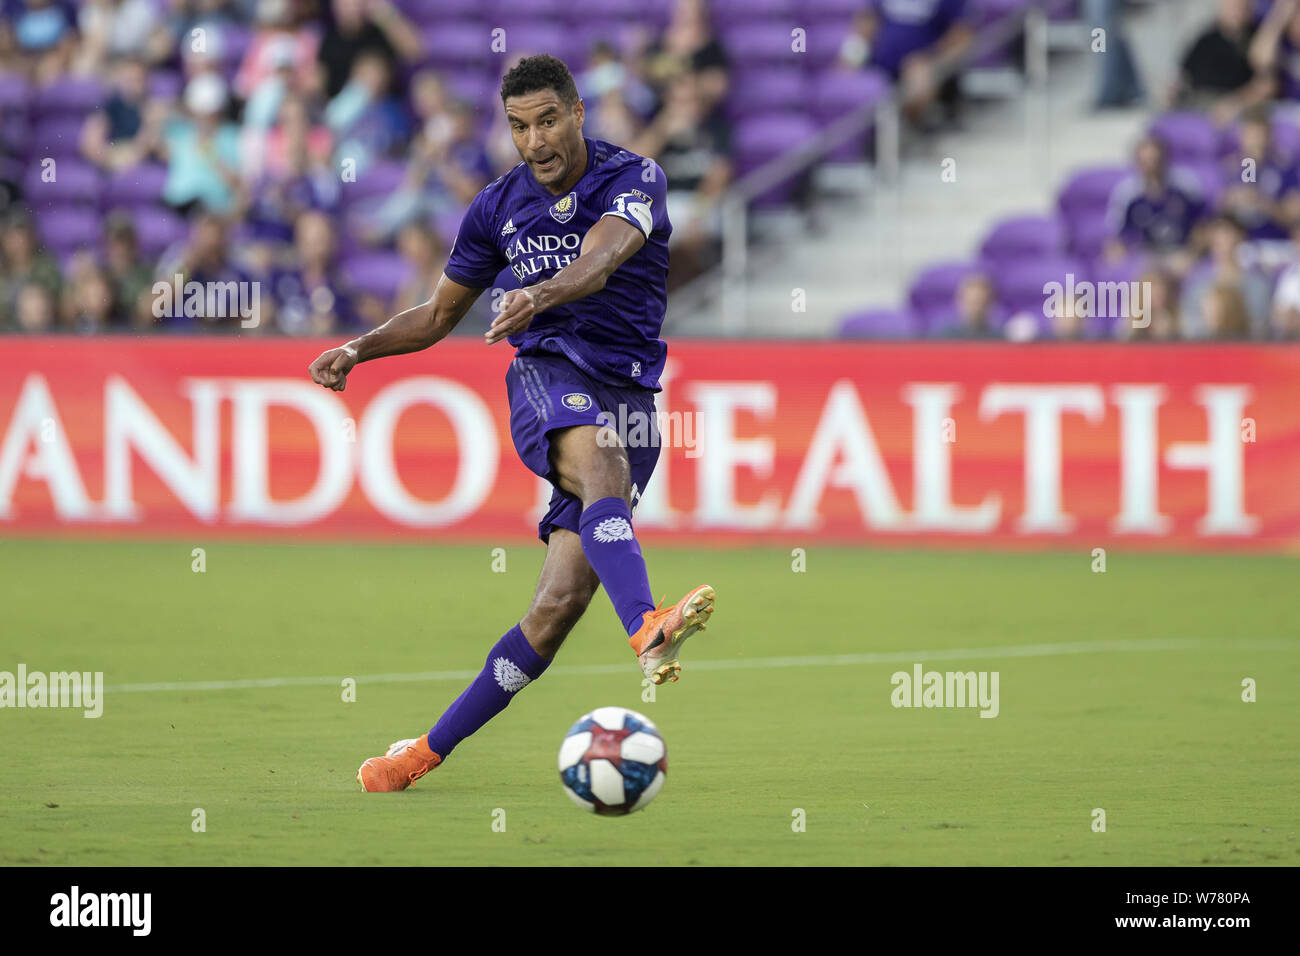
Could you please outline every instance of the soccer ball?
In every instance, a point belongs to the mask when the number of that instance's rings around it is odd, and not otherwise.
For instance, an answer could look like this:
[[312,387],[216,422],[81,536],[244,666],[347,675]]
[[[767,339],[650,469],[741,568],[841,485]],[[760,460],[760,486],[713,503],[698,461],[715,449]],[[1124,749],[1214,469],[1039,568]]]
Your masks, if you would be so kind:
[[599,708],[581,717],[569,730],[560,748],[558,765],[565,792],[578,806],[601,815],[624,815],[643,808],[657,795],[664,781],[667,768],[666,744],[653,723],[643,715],[620,707],[609,706]]

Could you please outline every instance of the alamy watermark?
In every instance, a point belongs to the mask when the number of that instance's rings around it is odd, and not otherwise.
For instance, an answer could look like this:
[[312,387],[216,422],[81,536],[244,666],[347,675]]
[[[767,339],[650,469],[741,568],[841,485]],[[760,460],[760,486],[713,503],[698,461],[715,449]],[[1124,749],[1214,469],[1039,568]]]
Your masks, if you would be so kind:
[[99,718],[103,712],[103,672],[28,672],[26,664],[19,664],[16,672],[0,671],[0,708],[64,708],[83,709],[85,718]]
[[1148,281],[1096,282],[1076,279],[1074,273],[1066,273],[1065,282],[1052,281],[1045,283],[1042,290],[1044,296],[1043,315],[1050,319],[1064,314],[1065,310],[1072,307],[1076,315],[1115,319],[1132,319],[1133,328],[1142,329],[1149,327],[1151,322],[1152,283]]
[[630,409],[620,402],[615,412],[601,411],[597,417],[598,424],[604,427],[597,434],[597,443],[602,446],[621,445],[626,448],[665,447],[685,449],[686,458],[697,458],[701,453],[697,443],[697,412],[667,411],[657,410],[652,414],[639,409]]
[[186,281],[181,273],[176,273],[170,283],[161,279],[152,286],[153,299],[152,311],[155,318],[197,318],[212,319],[239,318],[242,328],[256,328],[260,323],[260,281]]
[[895,708],[912,707],[979,707],[981,718],[995,718],[999,712],[999,672],[953,672],[923,671],[922,664],[916,663],[912,672],[898,671],[891,676],[891,703]]

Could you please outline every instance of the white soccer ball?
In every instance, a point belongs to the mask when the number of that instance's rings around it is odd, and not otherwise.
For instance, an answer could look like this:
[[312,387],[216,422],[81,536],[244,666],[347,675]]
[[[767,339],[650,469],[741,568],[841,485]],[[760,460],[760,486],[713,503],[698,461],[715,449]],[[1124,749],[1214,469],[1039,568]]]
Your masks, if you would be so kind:
[[657,794],[663,785],[667,768],[666,744],[654,724],[642,714],[620,707],[609,706],[596,709],[580,718],[568,731],[560,748],[558,765],[565,792],[578,806],[601,815],[623,815],[644,808]]

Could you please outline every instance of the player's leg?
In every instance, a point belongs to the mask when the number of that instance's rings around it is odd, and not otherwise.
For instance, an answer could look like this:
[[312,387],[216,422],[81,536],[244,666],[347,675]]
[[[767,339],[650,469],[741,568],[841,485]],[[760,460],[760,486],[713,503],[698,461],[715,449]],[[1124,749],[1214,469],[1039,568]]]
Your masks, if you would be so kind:
[[[614,431],[606,426],[581,425],[554,431],[549,435],[552,470],[556,486],[581,503],[582,511],[576,523],[585,556],[612,601],[644,674],[656,684],[677,680],[680,672],[679,649],[686,639],[705,627],[714,607],[714,590],[706,584],[695,588],[672,607],[657,610],[652,601],[644,559],[632,525],[632,489],[645,487],[659,455],[657,431],[653,446],[625,448]],[[635,411],[654,417],[653,396],[627,396],[642,406]]]
[[394,743],[383,757],[369,758],[358,771],[357,779],[367,792],[402,790],[445,760],[455,747],[507,707],[516,694],[544,672],[564,640],[588,606],[600,582],[586,560],[578,535],[562,528],[550,529],[546,557],[528,614],[493,646],[480,673],[448,708],[427,735]]

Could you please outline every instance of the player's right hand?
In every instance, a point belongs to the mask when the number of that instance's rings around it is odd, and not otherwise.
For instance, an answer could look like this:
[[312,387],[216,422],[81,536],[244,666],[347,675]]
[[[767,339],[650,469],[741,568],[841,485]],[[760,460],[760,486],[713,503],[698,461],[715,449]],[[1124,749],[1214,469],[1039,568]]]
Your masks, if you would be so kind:
[[344,346],[325,351],[308,368],[314,383],[336,391],[343,391],[346,387],[346,376],[357,363],[357,353],[350,347]]

